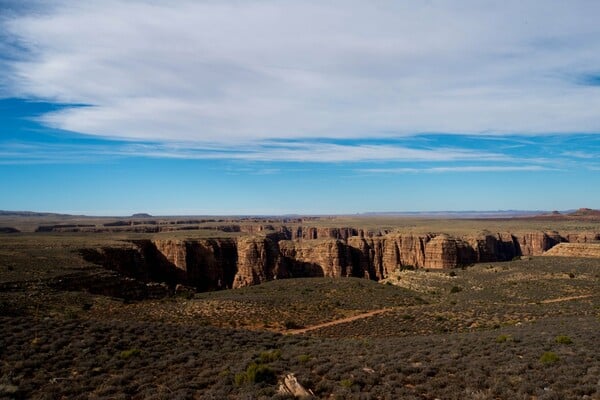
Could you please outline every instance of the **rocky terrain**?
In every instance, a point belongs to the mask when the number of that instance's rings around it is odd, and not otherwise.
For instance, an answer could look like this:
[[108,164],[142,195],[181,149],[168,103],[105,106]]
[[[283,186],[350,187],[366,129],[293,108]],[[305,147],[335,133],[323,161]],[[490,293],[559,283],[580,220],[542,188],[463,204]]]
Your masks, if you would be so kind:
[[581,257],[600,258],[600,243],[560,243],[552,248],[545,252],[544,255],[551,256]]
[[82,250],[86,259],[132,278],[144,281],[166,282],[173,285],[178,283],[194,287],[201,291],[243,287],[277,279],[297,277],[362,277],[374,280],[387,279],[395,270],[420,268],[431,269],[449,269],[482,262],[508,261],[521,256],[541,255],[558,244],[573,246],[571,252],[562,251],[561,255],[594,256],[594,243],[600,239],[600,233],[590,232],[567,233],[549,232],[529,232],[516,235],[509,233],[483,233],[460,237],[443,234],[414,234],[390,233],[366,237],[363,230],[350,228],[319,228],[297,229],[296,234],[309,231],[308,238],[289,239],[290,229],[282,229],[276,231],[270,230],[265,233],[226,238],[194,239],[153,239],[129,241],[118,246]]
[[[270,399],[291,399],[290,388],[314,398],[367,399],[600,399],[600,357],[596,349],[600,330],[600,260],[597,256],[599,225],[586,211],[581,219],[551,215],[540,219],[422,221],[413,219],[379,220],[297,219],[217,220],[202,223],[203,229],[177,230],[154,233],[127,231],[102,232],[93,230],[112,220],[46,216],[44,224],[27,214],[0,223],[13,228],[0,232],[0,399]],[[80,231],[34,230],[59,223]],[[140,215],[130,221],[162,221],[152,216]],[[115,228],[147,226],[128,223]]]
[[464,269],[400,271],[384,284],[357,278],[312,278],[277,280],[238,289],[131,302],[81,291],[70,291],[34,285],[20,290],[0,290],[0,399],[174,399],[293,399],[278,388],[291,376],[314,398],[367,399],[556,399],[597,399],[600,395],[600,356],[596,349],[600,333],[599,260],[558,257],[530,257],[518,261],[478,264]]

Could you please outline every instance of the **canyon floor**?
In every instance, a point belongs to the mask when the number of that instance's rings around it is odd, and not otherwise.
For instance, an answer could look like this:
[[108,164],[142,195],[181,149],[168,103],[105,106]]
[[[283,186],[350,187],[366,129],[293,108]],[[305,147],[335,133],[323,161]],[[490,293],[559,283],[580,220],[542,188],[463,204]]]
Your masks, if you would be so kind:
[[[600,258],[525,256],[506,262],[484,262],[452,269],[400,269],[380,282],[355,277],[279,279],[244,288],[197,293],[183,291],[176,295],[137,301],[91,293],[87,290],[65,290],[60,283],[68,277],[97,276],[105,269],[82,258],[80,249],[116,245],[123,240],[146,238],[149,233],[123,232],[40,232],[0,234],[0,398],[72,399],[220,399],[295,398],[278,392],[279,380],[291,373],[316,398],[369,399],[600,399]],[[522,229],[598,230],[598,220],[551,220],[490,221],[489,225],[514,225]],[[412,229],[451,230],[470,233],[487,225],[485,221],[420,221],[412,219],[387,224],[394,230],[399,224],[414,225]],[[173,237],[214,235],[210,229],[200,232],[164,232]],[[310,221],[314,224],[326,224],[332,221]],[[378,219],[368,229],[376,229]]]

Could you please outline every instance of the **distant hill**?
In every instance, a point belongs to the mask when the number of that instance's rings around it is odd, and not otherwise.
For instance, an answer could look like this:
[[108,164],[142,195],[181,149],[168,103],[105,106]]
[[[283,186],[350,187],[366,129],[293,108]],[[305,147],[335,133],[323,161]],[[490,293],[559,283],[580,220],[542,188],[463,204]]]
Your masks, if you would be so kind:
[[147,213],[136,213],[131,215],[131,218],[152,218],[153,216]]
[[531,217],[546,213],[548,211],[534,210],[503,210],[481,211],[435,211],[413,212],[368,212],[359,214],[365,216],[400,216],[425,218],[429,217],[434,218],[443,218],[458,219],[463,218],[467,219],[472,218],[500,218],[523,217]]
[[600,217],[600,210],[596,210],[588,208],[581,208],[569,214],[566,214],[570,216],[585,217]]
[[5,216],[28,217],[82,217],[83,215],[60,214],[60,213],[39,212],[25,211],[12,211],[0,210],[0,216]]

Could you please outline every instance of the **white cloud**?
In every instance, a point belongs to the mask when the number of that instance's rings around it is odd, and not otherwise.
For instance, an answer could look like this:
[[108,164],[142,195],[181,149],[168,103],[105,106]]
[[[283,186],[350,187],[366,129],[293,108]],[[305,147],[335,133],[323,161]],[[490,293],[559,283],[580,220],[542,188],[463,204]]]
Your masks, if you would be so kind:
[[[505,134],[514,133],[600,132],[600,87],[581,85],[581,76],[600,73],[600,3],[591,1],[508,1],[495,4],[477,1],[445,2],[274,1],[182,1],[140,0],[127,2],[107,1],[60,1],[38,13],[10,16],[2,21],[4,30],[29,52],[18,62],[9,62],[11,72],[1,79],[11,95],[90,105],[47,114],[41,120],[48,125],[85,134],[134,140],[183,141],[237,148],[274,139],[355,138],[385,137],[428,132]],[[371,146],[355,146],[358,159],[401,157],[411,150]],[[318,149],[280,149],[280,159],[336,157]],[[243,157],[269,158],[258,152]]]
[[270,141],[257,144],[247,144],[242,147],[222,145],[199,145],[193,142],[143,143],[130,143],[85,145],[77,144],[37,144],[4,143],[0,156],[2,163],[19,164],[26,163],[91,161],[117,157],[134,157],[188,159],[222,159],[246,161],[271,162],[398,162],[433,162],[437,163],[463,161],[515,161],[501,154],[455,148],[417,149],[396,145],[341,144],[312,142],[278,142]]

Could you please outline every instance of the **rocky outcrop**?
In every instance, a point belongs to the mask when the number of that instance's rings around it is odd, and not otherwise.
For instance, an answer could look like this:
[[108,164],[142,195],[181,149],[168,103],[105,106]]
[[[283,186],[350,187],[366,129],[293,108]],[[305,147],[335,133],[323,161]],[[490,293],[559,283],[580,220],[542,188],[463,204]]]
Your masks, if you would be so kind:
[[240,238],[237,242],[237,257],[238,261],[237,268],[232,287],[237,288],[261,283],[276,278],[280,269],[280,253],[278,243],[270,238],[257,236]]
[[509,233],[498,233],[494,234],[490,233],[482,233],[478,235],[466,238],[467,243],[472,247],[475,254],[475,260],[472,262],[487,262],[508,261],[520,255],[521,255],[519,244],[516,237]]
[[378,280],[383,279],[390,275],[393,271],[399,268],[419,268],[425,266],[425,248],[427,244],[433,236],[429,235],[418,235],[388,234],[384,236],[366,237],[355,237],[349,238],[347,242],[352,262],[352,268],[355,277],[361,274],[367,277]]
[[600,241],[600,233],[590,232],[579,232],[577,233],[570,233],[565,235],[565,237],[569,243],[591,243]]
[[279,245],[281,258],[282,270],[288,277],[320,277],[318,276],[332,277],[351,276],[348,265],[346,246],[342,241],[334,239],[323,239],[325,240],[280,241]]
[[476,254],[473,248],[466,242],[460,239],[454,238],[447,235],[438,235],[431,239],[427,244],[425,250],[425,260],[424,264],[425,268],[432,268],[436,269],[445,268],[453,268],[462,265],[471,264],[477,261]]
[[133,278],[125,277],[113,271],[105,271],[95,272],[80,272],[61,276],[50,280],[46,282],[49,286],[59,290],[74,291],[80,291],[84,290],[91,293],[130,300],[155,299],[164,298],[170,294],[170,290],[167,284],[151,282],[145,283]]
[[547,250],[559,243],[567,240],[557,233],[559,232],[534,232],[523,234],[518,237],[519,255],[540,255]]
[[594,258],[600,258],[600,243],[560,243],[547,251],[542,255],[547,256],[573,257]]

